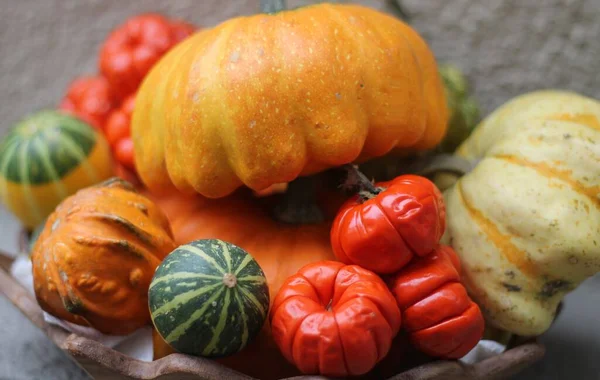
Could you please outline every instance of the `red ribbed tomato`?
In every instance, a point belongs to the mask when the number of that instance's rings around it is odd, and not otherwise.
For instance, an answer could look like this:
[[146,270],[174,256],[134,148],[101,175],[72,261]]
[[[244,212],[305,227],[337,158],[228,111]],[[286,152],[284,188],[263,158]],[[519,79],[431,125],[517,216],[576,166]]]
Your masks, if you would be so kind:
[[104,43],[101,49],[99,66],[102,73],[108,80],[115,95],[122,100],[136,91],[143,78],[157,61],[172,47],[194,31],[193,27],[189,24],[177,21],[172,21],[159,14],[144,14],[129,19],[121,26],[113,31]]
[[117,105],[107,80],[101,77],[85,76],[74,80],[69,86],[66,94],[59,105],[60,110],[80,118],[97,129],[102,130],[105,123],[109,115]]
[[416,348],[429,355],[449,359],[457,359],[468,353],[482,337],[484,330],[484,321],[480,309],[470,298],[460,280],[460,264],[459,259],[455,252],[449,246],[438,246],[430,255],[420,258],[416,258],[407,266],[394,276],[391,285],[392,291],[402,312],[403,320],[403,327],[409,334],[411,341]]
[[271,311],[271,322],[273,337],[286,359],[296,365],[302,373],[344,377],[365,374],[387,355],[393,340],[400,327],[401,316],[394,298],[382,280],[374,273],[354,265],[346,266],[342,263],[331,261],[322,261],[304,266],[283,284],[273,303]]
[[371,192],[362,191],[356,196],[345,203],[340,210],[332,226],[331,241],[334,252],[339,260],[348,264],[356,264],[378,273],[392,273],[401,269],[415,256],[423,256],[429,254],[439,242],[445,228],[445,208],[442,195],[432,182],[423,177],[412,175],[402,175],[391,181],[376,184]]

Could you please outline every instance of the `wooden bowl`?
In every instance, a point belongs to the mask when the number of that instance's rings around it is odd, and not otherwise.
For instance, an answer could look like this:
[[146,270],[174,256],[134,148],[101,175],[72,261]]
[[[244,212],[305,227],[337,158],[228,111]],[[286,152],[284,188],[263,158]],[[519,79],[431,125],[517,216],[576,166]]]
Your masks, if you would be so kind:
[[[32,295],[10,276],[9,271],[13,259],[0,251],[0,293],[4,294],[33,324],[45,332],[52,341],[71,356],[95,379],[194,379],[217,380],[230,379],[235,380],[254,379],[246,375],[235,371],[211,360],[177,353],[151,362],[145,362],[127,356],[92,340],[70,333],[63,329],[45,322],[43,316],[43,312]],[[457,361],[431,361],[389,377],[388,380],[424,380],[443,379],[447,380],[504,379],[514,375],[543,357],[545,348],[534,340],[516,340],[512,342],[504,353],[490,358],[473,365],[467,365]],[[20,237],[20,246],[26,251],[28,240],[27,233],[23,232]],[[286,380],[296,380],[327,379],[318,376],[298,376]]]

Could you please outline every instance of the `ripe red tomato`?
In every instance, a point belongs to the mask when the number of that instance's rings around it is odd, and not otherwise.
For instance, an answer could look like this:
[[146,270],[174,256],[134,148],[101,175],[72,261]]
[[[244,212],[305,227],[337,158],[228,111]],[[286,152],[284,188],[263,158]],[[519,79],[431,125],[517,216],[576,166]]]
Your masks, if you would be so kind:
[[401,269],[415,256],[423,256],[432,252],[439,242],[445,230],[445,207],[442,195],[432,182],[423,177],[412,175],[402,175],[391,181],[377,184],[372,188],[374,193],[363,192],[349,200],[341,207],[333,224],[331,234],[332,247],[337,259],[348,264],[356,264],[378,273],[392,273]]
[[130,137],[122,139],[115,145],[114,150],[115,157],[117,161],[127,168],[131,170],[135,169],[134,157],[133,142]]
[[97,76],[85,76],[76,79],[70,84],[64,97],[59,105],[59,109],[65,112],[80,118],[97,129],[102,130],[105,123],[110,114],[117,105],[108,82],[105,78]]

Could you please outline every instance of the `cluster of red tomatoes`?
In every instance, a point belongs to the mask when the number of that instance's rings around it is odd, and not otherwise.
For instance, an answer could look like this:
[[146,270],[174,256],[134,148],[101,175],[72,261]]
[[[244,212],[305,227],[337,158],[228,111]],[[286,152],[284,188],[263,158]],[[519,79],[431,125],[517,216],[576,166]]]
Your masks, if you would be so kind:
[[354,177],[360,179],[360,193],[343,204],[332,225],[331,242],[334,253],[339,261],[323,261],[310,264],[286,280],[275,297],[270,316],[273,338],[285,357],[304,373],[334,376],[359,376],[372,370],[392,349],[394,338],[402,331],[416,349],[430,356],[446,359],[458,359],[467,354],[482,337],[485,325],[481,311],[468,295],[461,278],[461,264],[458,256],[450,246],[439,244],[445,229],[446,210],[442,194],[431,181],[417,175],[402,175],[391,181],[372,184],[356,170]]
[[117,173],[122,176],[131,177],[135,172],[133,145],[130,129],[130,122],[134,107],[136,92],[143,79],[155,63],[174,46],[197,30],[193,25],[177,20],[172,20],[157,14],[143,14],[129,19],[123,24],[112,31],[101,47],[98,64],[100,73],[93,76],[85,76],[75,79],[69,86],[65,95],[59,105],[60,109],[82,119],[103,133],[110,145],[117,163]]

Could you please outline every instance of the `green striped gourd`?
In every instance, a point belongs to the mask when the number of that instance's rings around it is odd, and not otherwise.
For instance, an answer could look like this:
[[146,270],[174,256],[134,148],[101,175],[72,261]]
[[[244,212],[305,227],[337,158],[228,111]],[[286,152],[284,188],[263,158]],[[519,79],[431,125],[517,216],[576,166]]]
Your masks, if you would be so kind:
[[217,239],[195,240],[187,245],[180,246],[167,256],[156,272],[149,289],[149,304],[153,323],[161,337],[177,351],[192,355],[210,357],[221,357],[233,354],[244,348],[260,331],[267,317],[270,300],[268,287],[264,273],[252,256],[242,249],[232,244]]
[[104,137],[87,124],[77,118],[51,110],[42,110],[20,121],[8,134],[0,144],[0,197],[7,208],[29,229],[36,227],[49,215],[60,202],[80,189],[102,181],[112,176],[113,168],[109,146]]

